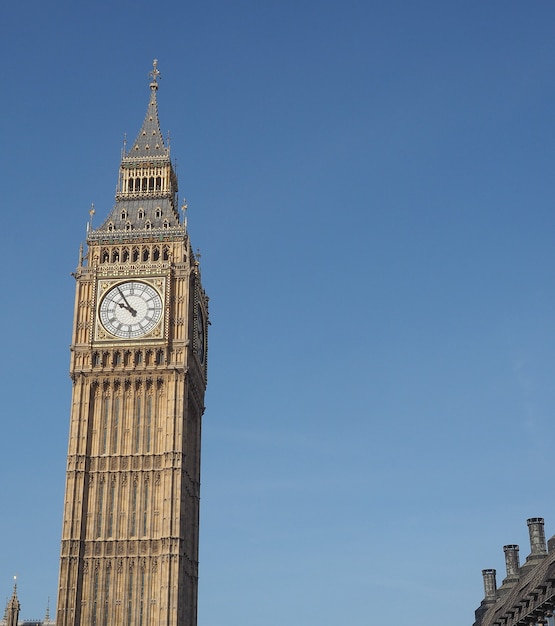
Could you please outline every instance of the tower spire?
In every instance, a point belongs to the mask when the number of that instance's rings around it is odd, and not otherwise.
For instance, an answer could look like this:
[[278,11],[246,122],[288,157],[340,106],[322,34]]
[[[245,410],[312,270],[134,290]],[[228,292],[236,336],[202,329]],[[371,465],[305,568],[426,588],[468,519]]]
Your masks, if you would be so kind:
[[46,625],[50,624],[51,620],[50,619],[50,597],[48,597],[46,612],[44,620],[44,624]]
[[14,586],[13,593],[11,598],[8,602],[6,609],[6,626],[17,626],[20,609],[20,604],[17,595],[17,578],[18,577],[14,576]]
[[127,157],[136,158],[154,158],[164,156],[169,156],[169,150],[166,148],[160,128],[156,95],[158,88],[158,81],[161,77],[161,73],[158,69],[158,62],[155,58],[153,62],[153,69],[148,73],[151,79],[150,86],[150,98],[143,124],[135,141],[130,150],[126,154]]
[[153,61],[153,68],[149,73],[150,79],[150,97],[145,118],[136,139],[128,152],[124,147],[116,193],[116,203],[105,223],[93,231],[91,223],[87,232],[89,241],[96,236],[106,237],[106,233],[112,233],[108,236],[120,237],[124,233],[129,237],[140,237],[141,231],[159,229],[165,231],[170,228],[178,228],[182,230],[177,205],[177,195],[178,189],[177,178],[170,157],[169,142],[165,144],[160,128],[156,95],[160,76],[157,59]]

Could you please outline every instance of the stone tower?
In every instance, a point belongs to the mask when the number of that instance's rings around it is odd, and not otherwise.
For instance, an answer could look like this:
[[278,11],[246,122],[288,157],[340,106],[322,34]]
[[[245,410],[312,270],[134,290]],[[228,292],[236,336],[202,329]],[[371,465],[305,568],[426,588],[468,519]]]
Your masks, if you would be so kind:
[[199,264],[189,241],[185,217],[181,221],[177,206],[177,178],[160,130],[157,101],[159,71],[155,60],[151,74],[150,97],[144,122],[132,147],[122,155],[114,209],[99,228],[88,227],[86,252],[82,250],[75,274],[76,290],[70,364],[72,395],[56,626],[196,626],[197,604],[201,419],[204,409],[207,366],[208,299],[202,287]]

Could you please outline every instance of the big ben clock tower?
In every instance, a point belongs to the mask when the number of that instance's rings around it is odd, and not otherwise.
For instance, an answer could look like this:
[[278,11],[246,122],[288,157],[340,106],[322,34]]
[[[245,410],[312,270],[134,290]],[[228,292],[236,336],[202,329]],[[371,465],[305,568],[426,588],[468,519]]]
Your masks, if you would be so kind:
[[207,364],[208,299],[202,287],[199,266],[189,240],[185,220],[180,220],[177,205],[177,178],[159,127],[157,99],[159,73],[156,60],[151,74],[150,97],[144,122],[132,147],[122,155],[115,206],[102,226],[87,231],[87,249],[75,273],[76,289],[70,371],[73,384],[56,626],[195,626],[197,622],[197,597],[201,418],[204,410]]

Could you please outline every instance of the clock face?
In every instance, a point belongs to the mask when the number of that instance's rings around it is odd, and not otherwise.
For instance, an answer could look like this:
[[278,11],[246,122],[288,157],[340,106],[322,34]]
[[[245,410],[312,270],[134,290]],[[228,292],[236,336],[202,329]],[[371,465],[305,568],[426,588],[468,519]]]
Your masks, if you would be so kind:
[[126,339],[133,339],[142,337],[150,332],[157,326],[161,319],[163,309],[161,295],[151,286],[143,282],[131,281],[121,283],[110,289],[100,303],[99,314],[100,321],[107,332],[119,338]]
[[203,315],[202,310],[199,305],[197,308],[197,317],[196,336],[196,340],[197,354],[201,363],[204,364],[205,356],[205,332],[204,334],[205,327]]

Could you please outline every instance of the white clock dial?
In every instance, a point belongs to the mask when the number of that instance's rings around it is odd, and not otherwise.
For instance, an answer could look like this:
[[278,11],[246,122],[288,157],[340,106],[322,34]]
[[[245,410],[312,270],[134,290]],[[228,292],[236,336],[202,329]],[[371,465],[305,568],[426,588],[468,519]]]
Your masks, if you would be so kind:
[[99,314],[100,320],[106,331],[119,338],[128,339],[138,338],[147,334],[155,328],[161,320],[163,307],[160,294],[151,286],[142,282],[133,281],[121,283],[110,289],[100,303]]

